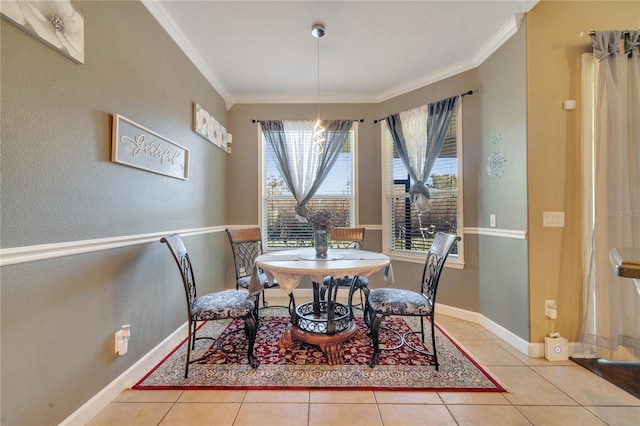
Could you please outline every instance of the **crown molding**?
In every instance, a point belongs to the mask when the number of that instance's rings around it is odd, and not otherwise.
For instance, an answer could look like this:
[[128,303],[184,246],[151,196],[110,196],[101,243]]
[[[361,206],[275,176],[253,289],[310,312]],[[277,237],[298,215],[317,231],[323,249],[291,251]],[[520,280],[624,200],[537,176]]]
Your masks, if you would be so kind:
[[224,86],[202,57],[189,41],[176,24],[174,20],[166,13],[160,2],[152,0],[141,0],[142,3],[183,52],[224,100],[228,110],[232,104],[229,100],[230,95]]
[[[233,96],[230,98],[231,106],[236,103],[243,104],[318,104],[317,95],[275,95],[253,94],[247,94],[239,96]],[[377,97],[352,94],[323,94],[319,103],[324,104],[372,103],[376,103],[379,101]]]
[[376,102],[382,102],[418,89],[456,75],[478,66],[470,60],[468,61],[463,61],[446,68],[444,68],[434,73],[427,75],[408,83],[397,86],[390,90],[382,92],[376,97]]
[[[372,95],[346,94],[323,94],[321,103],[379,103],[421,88],[477,67],[518,31],[524,15],[513,15],[490,40],[485,43],[471,58],[407,83],[402,84],[388,90]],[[248,104],[303,104],[318,103],[317,95],[274,95],[255,93],[236,95],[229,93],[214,72],[181,31],[159,2],[152,0],[141,0],[141,2],[213,87],[224,100],[228,111],[235,103]]]
[[524,15],[515,15],[510,18],[505,23],[492,38],[487,41],[473,56],[473,63],[477,66],[481,65],[484,61],[508,40],[517,32],[524,17]]

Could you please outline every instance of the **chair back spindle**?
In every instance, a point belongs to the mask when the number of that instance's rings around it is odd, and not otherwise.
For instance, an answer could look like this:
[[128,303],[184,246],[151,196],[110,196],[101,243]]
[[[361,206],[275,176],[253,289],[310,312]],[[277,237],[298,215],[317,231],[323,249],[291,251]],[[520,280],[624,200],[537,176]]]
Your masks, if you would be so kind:
[[452,246],[456,241],[460,240],[460,237],[443,233],[437,233],[432,244],[425,260],[421,283],[421,291],[427,298],[430,302],[433,307],[435,302],[438,284],[441,273]]
[[[263,254],[262,236],[260,227],[256,226],[251,227],[233,228],[227,228],[226,231],[232,249],[236,280],[236,289],[242,288],[249,289],[251,282],[251,277],[255,264],[255,259],[259,256]],[[262,308],[268,307],[269,305],[265,298],[264,288],[271,288],[280,286],[275,280],[269,280],[265,273],[259,269],[259,278],[263,288],[261,292],[262,296]],[[259,303],[260,293],[256,300],[256,307]],[[290,303],[293,299],[293,294],[290,294]],[[275,307],[280,307],[280,305],[274,306]]]
[[251,228],[230,228],[226,229],[233,253],[236,280],[250,275],[255,264],[255,258],[263,253],[261,232],[259,227],[253,227]]
[[181,273],[181,277],[183,282],[189,314],[191,317],[191,308],[197,296],[197,291],[192,264],[185,246],[181,238],[176,233],[162,238],[161,242],[166,244],[170,250],[177,265]]
[[439,232],[434,239],[424,264],[424,268],[422,272],[422,279],[420,292],[425,295],[431,304],[431,306],[435,306],[436,300],[436,293],[438,290],[438,284],[442,270],[453,245],[456,241],[460,240],[460,237]]

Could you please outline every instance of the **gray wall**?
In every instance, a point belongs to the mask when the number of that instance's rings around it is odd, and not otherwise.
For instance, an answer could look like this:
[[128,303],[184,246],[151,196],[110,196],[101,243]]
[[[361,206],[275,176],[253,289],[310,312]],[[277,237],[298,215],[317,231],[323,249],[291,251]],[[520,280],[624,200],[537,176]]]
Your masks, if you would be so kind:
[[[225,176],[226,154],[191,131],[192,102],[196,100],[226,126],[226,110],[222,99],[139,2],[94,2],[81,2],[85,19],[85,65],[77,64],[2,18],[1,26],[2,180],[1,217],[2,248],[225,225]],[[186,321],[184,295],[175,264],[163,244],[155,243],[1,267],[2,424],[58,424]],[[183,181],[110,162],[111,114],[119,113],[191,150],[190,180]],[[227,244],[225,233],[213,233],[184,239],[194,260],[200,291],[226,288],[224,269]],[[113,349],[113,333],[128,322],[133,327],[129,353],[118,358]]]
[[[527,168],[526,47],[526,21],[519,31],[479,67],[481,120],[480,157],[478,179],[478,222],[480,227],[488,228],[491,213],[497,216],[497,229],[527,231]],[[514,239],[482,235],[479,239],[479,283],[480,313],[529,342],[528,242],[524,239]],[[499,149],[504,152],[507,162],[504,174],[499,179],[489,176],[486,169],[490,152]],[[498,144],[492,144],[492,138],[498,134],[503,138]]]

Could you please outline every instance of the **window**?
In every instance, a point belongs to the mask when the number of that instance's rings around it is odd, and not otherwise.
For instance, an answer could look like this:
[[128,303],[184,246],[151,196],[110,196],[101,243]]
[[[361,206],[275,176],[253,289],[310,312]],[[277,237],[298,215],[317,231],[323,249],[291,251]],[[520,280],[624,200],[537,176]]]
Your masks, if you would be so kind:
[[[277,249],[289,247],[313,246],[313,237],[311,229],[306,222],[302,222],[297,219],[294,207],[296,203],[294,198],[288,189],[274,159],[273,151],[261,133],[262,167],[261,178],[262,176],[261,191],[262,196],[261,211],[263,236],[266,249]],[[355,156],[357,140],[357,123],[354,123],[346,142],[331,171],[316,193],[307,205],[310,212],[324,210],[331,212],[334,226],[343,227],[354,226],[356,214],[355,189],[354,179],[355,175]],[[308,138],[298,138],[302,140],[311,140],[311,132]],[[311,143],[303,149],[312,150]]]
[[[409,200],[409,189],[413,183],[395,148],[392,137],[384,121],[382,127],[384,181],[382,186],[385,190],[383,216],[383,238],[384,252],[404,260],[422,262],[425,257],[421,255],[429,250],[435,233],[439,231],[460,235],[462,227],[462,180],[461,137],[461,108],[459,104],[451,119],[444,144],[427,183],[431,197],[432,210],[420,215]],[[462,262],[461,246],[458,242],[451,251],[448,263]]]

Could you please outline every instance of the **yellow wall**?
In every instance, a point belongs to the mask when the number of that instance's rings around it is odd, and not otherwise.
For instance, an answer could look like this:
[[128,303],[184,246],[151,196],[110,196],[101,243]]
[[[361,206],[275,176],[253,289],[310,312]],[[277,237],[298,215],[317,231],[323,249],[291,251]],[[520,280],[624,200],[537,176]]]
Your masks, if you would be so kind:
[[[571,341],[578,341],[582,316],[582,255],[581,142],[581,76],[580,55],[591,50],[589,35],[579,38],[580,31],[640,29],[640,1],[603,2],[541,1],[528,15],[527,51],[528,143],[529,280],[530,296],[531,342],[542,342],[545,335],[551,330],[549,321],[544,315],[544,299],[558,300],[558,318],[555,329]],[[565,228],[542,228],[543,211],[565,211]],[[576,99],[578,107],[573,111],[563,111],[562,102],[569,99]]]

